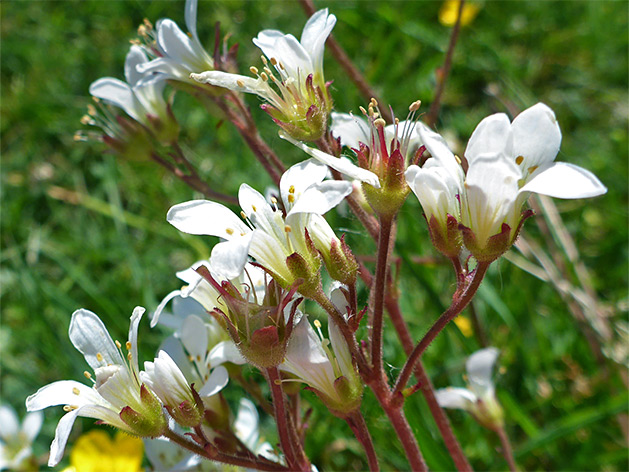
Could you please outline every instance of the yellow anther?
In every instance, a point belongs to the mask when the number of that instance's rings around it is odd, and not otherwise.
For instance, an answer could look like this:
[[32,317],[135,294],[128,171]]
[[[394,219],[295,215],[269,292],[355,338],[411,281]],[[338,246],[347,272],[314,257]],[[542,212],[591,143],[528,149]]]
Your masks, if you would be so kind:
[[523,162],[524,158],[523,156],[517,156],[515,160],[516,164],[520,165]]
[[83,115],[80,121],[82,125],[89,125],[93,123],[94,122],[90,116],[88,115]]
[[96,103],[99,103],[100,101],[100,99],[98,97],[92,96],[92,100]]
[[277,379],[274,381],[275,385],[281,385],[281,380],[279,379]]
[[374,108],[378,106],[378,103],[376,99],[372,97],[370,101],[370,105],[374,107]]
[[409,106],[409,110],[410,112],[414,112],[416,111],[420,108],[421,104],[421,100],[418,100],[414,102]]
[[96,356],[96,357],[99,362],[102,362],[104,358],[103,357],[101,353],[97,353]]
[[459,165],[462,165],[462,161],[459,156],[455,155],[455,157],[454,155],[455,159]]
[[259,71],[258,70],[256,67],[252,66],[251,66],[249,70],[250,70],[251,73],[257,76]]
[[115,340],[115,344],[118,349],[121,349],[121,343],[117,340]]
[[395,123],[395,125],[399,125],[400,120],[398,120],[400,119],[396,117],[394,121]]
[[271,203],[275,204],[279,203],[278,202],[277,198],[272,196],[270,199],[271,201]]
[[266,73],[269,77],[273,77],[273,73],[270,68],[266,67],[264,67],[264,72],[266,72]]
[[232,228],[228,228],[227,227],[226,232],[228,235],[233,235],[234,231]]
[[321,324],[319,320],[314,320],[313,322],[314,326],[318,329],[320,329],[322,325]]
[[288,197],[288,202],[290,203],[294,203],[295,201],[295,196],[293,194],[289,194]]
[[76,387],[73,387],[72,391],[74,395],[78,395],[80,394],[80,390]]
[[255,205],[252,205],[252,208],[254,212],[257,212],[257,209]]
[[269,79],[268,75],[264,72],[262,72],[260,76],[265,82],[269,80]]
[[73,136],[73,140],[76,141],[82,141],[86,138],[79,132],[76,132]]
[[266,65],[268,62],[265,56],[263,54],[261,57],[262,62]]
[[537,165],[533,166],[532,166],[528,168],[528,172],[531,173],[532,173],[539,168],[538,167]]
[[127,351],[131,349],[132,345],[130,341],[127,341],[125,344],[125,346]]
[[276,66],[278,62],[276,58],[271,56],[270,61],[273,66]]
[[142,24],[142,25],[139,26],[137,30],[138,34],[143,37],[147,36],[147,30],[146,26]]
[[69,412],[78,409],[78,406],[74,405],[65,405],[63,408],[64,411]]
[[284,230],[287,234],[288,233],[292,232],[292,228],[288,225],[287,224],[284,228]]
[[130,361],[132,360],[132,356],[133,357],[131,352],[127,353],[127,360]]
[[285,67],[283,63],[281,62],[279,62],[279,65],[280,69],[285,70]]
[[294,192],[295,194],[295,189],[294,185],[291,185],[289,188],[289,193],[293,194]]
[[93,105],[89,104],[87,106],[88,114],[92,116],[94,116],[97,114],[96,109]]
[[188,358],[190,362],[194,362],[194,357],[191,355],[189,355]]
[[242,80],[238,79],[236,82],[238,86],[242,88],[243,86],[244,88],[244,82]]
[[376,118],[378,119],[374,120],[374,125],[378,127],[384,127],[386,124],[385,120],[381,118]]
[[153,29],[153,26],[151,22],[146,18],[143,19],[143,23],[149,30]]
[[365,115],[367,115],[367,112],[364,107],[360,106],[359,107],[360,111]]
[[140,46],[142,44],[140,40],[136,39],[133,39],[129,40],[129,43],[133,45]]
[[92,374],[90,372],[86,371],[84,371],[84,375],[87,379],[91,379],[92,378]]
[[201,361],[201,357],[202,356],[198,355],[197,354],[196,359],[199,363]]
[[243,211],[241,211],[240,214],[243,219],[246,219],[247,218],[245,212]]

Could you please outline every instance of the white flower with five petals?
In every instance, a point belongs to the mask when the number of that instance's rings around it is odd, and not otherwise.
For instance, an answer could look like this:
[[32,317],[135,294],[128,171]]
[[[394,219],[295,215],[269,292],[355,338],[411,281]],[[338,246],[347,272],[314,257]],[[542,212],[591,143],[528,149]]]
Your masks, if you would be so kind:
[[128,340],[126,344],[127,354],[123,357],[121,344],[113,341],[104,325],[97,315],[87,310],[81,309],[73,313],[69,330],[69,337],[73,344],[85,357],[95,375],[86,372],[86,377],[94,381],[93,388],[72,380],[58,381],[43,387],[26,399],[27,411],[37,411],[54,405],[65,405],[66,415],[60,420],[50,449],[49,466],[55,466],[62,458],[67,440],[77,416],[90,417],[135,435],[159,436],[167,424],[161,406],[155,395],[141,384],[138,367],[137,344],[137,335],[138,325],[145,310],[141,307],[136,307],[132,313]]
[[6,405],[0,405],[0,440],[0,470],[31,470],[27,467],[26,462],[33,459],[32,443],[40,431],[43,421],[43,412],[32,412],[25,415],[24,419],[20,425],[18,417],[14,410],[10,407]]

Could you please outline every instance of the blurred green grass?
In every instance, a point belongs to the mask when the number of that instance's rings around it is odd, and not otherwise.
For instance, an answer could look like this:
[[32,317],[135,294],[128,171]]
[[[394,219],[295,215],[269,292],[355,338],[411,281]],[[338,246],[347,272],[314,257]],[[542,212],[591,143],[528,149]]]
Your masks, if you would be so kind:
[[[164,221],[169,206],[196,196],[188,188],[150,163],[120,161],[96,143],[76,143],[71,139],[88,102],[88,83],[105,75],[120,77],[128,43],[143,18],[170,17],[183,26],[183,2],[6,2],[1,6],[1,175],[2,219],[0,360],[2,400],[23,412],[23,399],[42,385],[58,379],[80,378],[85,362],[66,337],[70,314],[81,306],[100,314],[115,338],[126,338],[127,320],[136,304],[152,309],[164,295],[179,285],[173,273],[208,255],[210,241],[181,235]],[[474,22],[462,30],[437,129],[460,140],[459,153],[477,122],[489,113],[522,109],[542,100],[555,110],[564,136],[559,158],[594,171],[609,188],[609,194],[592,200],[555,202],[590,271],[598,297],[607,307],[617,336],[627,327],[627,112],[627,10],[625,2],[539,2],[486,2]],[[491,271],[476,305],[481,324],[493,344],[502,350],[497,386],[519,463],[525,469],[562,470],[627,470],[626,440],[617,416],[627,410],[626,388],[615,371],[603,373],[572,315],[553,288],[501,259]],[[334,33],[380,95],[400,115],[419,97],[428,109],[434,91],[435,69],[441,65],[450,34],[437,20],[440,2],[317,2],[318,7],[328,6],[339,19]],[[205,177],[223,191],[234,194],[243,180],[260,189],[270,184],[228,124],[220,126],[189,98],[178,93],[175,110],[184,131],[184,142]],[[403,259],[400,278],[403,309],[416,338],[420,337],[448,301],[454,283],[448,267],[412,264],[412,256],[434,256],[417,200],[410,198],[400,216],[397,254]],[[298,35],[306,18],[296,2],[200,2],[198,27],[203,42],[210,49],[215,20],[240,44],[240,69],[259,63],[259,52],[249,41],[262,28],[276,28]],[[314,408],[307,448],[320,470],[358,470],[364,468],[359,447],[342,421],[328,416],[313,395],[304,396]],[[424,361],[436,386],[462,385],[463,359],[480,346],[451,326],[428,351]],[[449,415],[466,452],[477,469],[503,470],[496,437],[456,411]],[[444,471],[453,467],[424,403],[417,395],[406,408],[431,468]],[[385,420],[369,414],[378,410],[374,399],[367,394],[364,408],[385,469],[403,469],[406,461]],[[326,78],[334,79],[333,92],[337,111],[357,110],[364,102],[331,58],[326,56]],[[288,164],[304,158],[280,140],[254,97],[248,97],[266,138]],[[348,231],[347,238],[357,254],[373,254],[373,243],[351,218],[333,215],[331,220]],[[387,330],[385,353],[392,375],[404,361],[392,329]],[[50,410],[35,451],[46,452],[61,411]],[[162,336],[144,325],[141,330],[144,359],[150,358]],[[537,227],[529,220],[524,235],[534,239],[542,238]],[[265,434],[274,438],[272,422],[265,422]]]

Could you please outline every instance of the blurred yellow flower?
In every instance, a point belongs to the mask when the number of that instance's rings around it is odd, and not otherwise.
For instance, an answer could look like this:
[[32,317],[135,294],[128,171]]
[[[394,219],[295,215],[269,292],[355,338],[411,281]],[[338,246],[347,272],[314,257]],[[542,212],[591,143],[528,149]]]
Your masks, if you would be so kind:
[[[439,12],[439,22],[445,26],[452,27],[455,25],[461,0],[446,0],[443,4]],[[465,2],[462,12],[461,21],[461,26],[466,26],[472,22],[480,9],[480,7],[477,3]]]
[[70,466],[61,472],[140,472],[144,470],[141,466],[144,449],[142,440],[118,430],[113,438],[106,432],[102,430],[93,430],[79,437],[71,451],[70,458]]
[[465,337],[471,337],[473,333],[471,321],[466,316],[460,315],[454,319],[454,322],[461,332]]

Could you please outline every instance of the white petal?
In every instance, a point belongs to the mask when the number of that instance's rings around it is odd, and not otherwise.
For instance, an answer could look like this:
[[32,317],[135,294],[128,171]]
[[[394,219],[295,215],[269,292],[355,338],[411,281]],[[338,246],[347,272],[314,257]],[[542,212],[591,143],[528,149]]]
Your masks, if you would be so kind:
[[291,215],[299,213],[310,213],[322,215],[342,202],[353,190],[353,186],[351,182],[345,181],[327,181],[310,186],[299,198],[288,214],[287,219]]
[[236,346],[233,341],[229,340],[230,341],[222,341],[212,348],[208,357],[209,364],[217,366],[226,362],[230,362],[241,366],[247,362]]
[[218,203],[205,200],[193,200],[173,206],[168,212],[167,217],[167,221],[181,231],[189,234],[218,236],[227,239],[237,236],[242,233],[247,233],[251,231],[233,212],[226,207]]
[[138,103],[129,85],[115,78],[106,77],[97,80],[90,85],[89,89],[89,93],[96,97],[104,100],[124,110],[129,116],[138,121],[141,119],[141,111]]
[[449,388],[436,390],[435,394],[438,404],[443,408],[456,408],[470,411],[477,399],[475,395],[470,391],[466,389],[449,387]]
[[[79,309],[73,313],[71,320],[69,331],[69,336],[72,343],[84,356],[89,365],[94,369],[108,364],[123,365],[124,363],[120,353],[109,334],[103,323],[98,316],[89,310]],[[102,361],[98,359],[99,355],[102,356]]]
[[330,292],[329,296],[330,300],[340,313],[345,317],[347,317],[349,312],[350,307],[345,294],[342,289],[348,289],[345,285],[338,281],[333,281],[330,288]]
[[185,22],[189,32],[196,38],[198,38],[196,25],[197,21],[197,0],[186,0],[185,9]]
[[244,93],[252,93],[260,95],[263,97],[267,96],[267,88],[261,78],[255,79],[251,77],[219,71],[208,71],[200,73],[194,73],[189,76],[193,79],[198,82],[228,89]]
[[469,141],[464,155],[471,165],[479,156],[489,154],[503,153],[508,156],[512,156],[513,148],[513,135],[509,118],[503,112],[485,117],[478,125],[472,134]]
[[152,74],[160,74],[165,76],[165,78],[172,78],[180,80],[188,80],[190,72],[174,59],[167,57],[159,57],[146,63],[140,64],[137,67],[138,72],[142,73],[145,76],[135,85],[142,85],[147,82],[153,80]]
[[342,146],[359,149],[359,141],[369,146],[370,136],[370,131],[369,126],[364,118],[355,116],[351,114],[332,112],[331,115],[332,122],[330,126],[330,129],[334,137],[339,138],[340,136]]
[[490,347],[477,351],[468,358],[466,364],[466,368],[468,375],[468,379],[470,386],[477,396],[481,398],[485,397],[486,392],[493,391],[493,382],[492,378],[493,368],[500,351],[494,347]]
[[208,347],[208,332],[205,324],[200,318],[195,315],[190,315],[185,320],[182,326],[180,337],[182,343],[190,356],[197,362],[204,365]]
[[70,433],[77,416],[78,416],[80,409],[77,409],[69,412],[62,417],[57,426],[55,433],[55,437],[51,445],[48,466],[53,467],[59,463],[63,457],[64,452],[68,437]]
[[144,76],[137,69],[138,65],[148,62],[148,59],[143,49],[136,45],[132,45],[125,59],[125,77],[129,85],[132,87]]
[[258,429],[259,417],[256,407],[251,401],[245,398],[241,398],[236,419],[233,426],[236,435],[252,452],[257,446],[259,435]]
[[239,277],[242,272],[247,261],[250,250],[253,237],[253,234],[250,230],[247,234],[235,238],[231,240],[220,243],[214,246],[211,253],[210,264],[213,270],[219,275],[227,279],[233,279]]
[[40,430],[43,423],[44,415],[40,410],[35,412],[31,412],[26,415],[23,421],[21,430],[31,443],[38,434]]
[[19,420],[14,410],[8,406],[2,405],[0,408],[0,424],[2,424],[2,429],[0,432],[0,437],[7,439],[13,437],[17,435],[19,430]]
[[129,337],[128,340],[130,342],[131,346],[129,353],[131,356],[130,362],[131,366],[135,368],[135,372],[138,372],[138,354],[137,335],[139,323],[146,309],[140,306],[134,308],[130,321]]
[[[26,400],[27,411],[35,411],[58,405],[72,405],[81,406],[94,403],[107,404],[94,389],[76,381],[68,380],[64,380],[51,383],[41,388],[34,394],[29,396]],[[78,390],[79,394],[75,394]]]
[[328,331],[331,344],[336,358],[342,373],[346,377],[350,380],[357,377],[357,373],[353,366],[352,357],[347,343],[339,327],[331,317],[328,317]]
[[282,131],[278,132],[280,137],[287,140],[321,162],[346,175],[351,178],[356,179],[369,184],[376,188],[380,188],[380,184],[378,176],[369,170],[363,169],[355,165],[346,159],[340,159],[323,152],[317,149],[311,148],[303,143],[294,139]]
[[214,395],[224,388],[227,384],[229,380],[228,373],[224,366],[219,366],[214,368],[209,378],[203,387],[198,392],[201,397],[208,397]]
[[161,314],[164,309],[169,302],[176,297],[181,296],[181,290],[176,290],[169,293],[160,303],[153,313],[151,318],[150,327],[153,328],[158,322]]
[[304,191],[314,184],[320,183],[324,180],[328,173],[327,166],[314,159],[308,159],[290,167],[281,177],[279,187],[281,196],[285,206],[288,210],[292,207],[292,203],[288,201],[288,195],[292,194],[296,200],[299,200]]
[[519,192],[532,192],[557,198],[571,199],[595,197],[606,193],[607,189],[594,174],[587,170],[573,164],[561,162],[555,162],[545,169],[540,169],[522,188]]
[[464,178],[464,174],[461,165],[457,162],[456,158],[452,152],[448,147],[443,137],[423,125],[420,126],[418,131],[423,144],[437,162],[446,169],[453,177],[455,179],[462,182]]
[[264,30],[258,34],[257,38],[253,39],[254,44],[260,48],[269,59],[275,58],[278,62],[277,68],[280,72],[279,63],[281,61],[288,76],[297,79],[299,76],[303,81],[313,71],[311,59],[308,53],[302,46],[300,42],[292,35],[285,35],[275,30]]
[[303,47],[310,55],[315,72],[322,72],[324,45],[336,22],[336,16],[328,14],[328,8],[319,11],[312,15],[304,27],[301,38],[301,43]]
[[185,65],[194,60],[195,54],[191,44],[191,40],[179,27],[175,22],[169,19],[162,19],[156,27],[157,31],[157,40],[159,45],[167,56]]
[[177,366],[178,366],[184,376],[189,383],[198,382],[198,376],[183,348],[181,340],[173,336],[168,336],[162,343],[159,348],[159,350],[166,352]]
[[512,124],[514,143],[513,156],[522,156],[525,160],[520,164],[524,171],[533,166],[546,166],[553,162],[559,150],[562,138],[560,129],[554,113],[549,107],[542,103],[538,103],[519,114],[514,120]]

